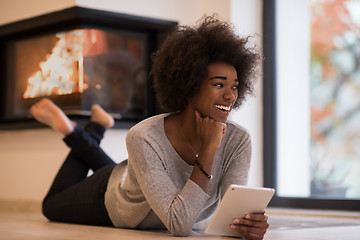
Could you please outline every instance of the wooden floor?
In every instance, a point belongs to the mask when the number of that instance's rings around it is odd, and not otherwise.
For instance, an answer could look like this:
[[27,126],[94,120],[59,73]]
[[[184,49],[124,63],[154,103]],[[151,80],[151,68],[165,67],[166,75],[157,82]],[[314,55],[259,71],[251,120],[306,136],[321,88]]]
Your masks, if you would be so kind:
[[[204,235],[195,233],[189,237],[181,237],[175,238],[164,232],[157,232],[121,229],[57,223],[47,221],[39,212],[29,211],[2,211],[0,213],[0,240],[50,240],[73,240],[78,239],[97,240],[101,239],[112,240],[153,239],[179,239],[198,240],[207,239],[216,240],[235,239],[225,237]],[[271,240],[337,240],[341,239],[348,240],[360,240],[360,212],[347,212],[343,213],[335,212],[324,212],[275,209],[268,210],[270,227],[264,239]]]

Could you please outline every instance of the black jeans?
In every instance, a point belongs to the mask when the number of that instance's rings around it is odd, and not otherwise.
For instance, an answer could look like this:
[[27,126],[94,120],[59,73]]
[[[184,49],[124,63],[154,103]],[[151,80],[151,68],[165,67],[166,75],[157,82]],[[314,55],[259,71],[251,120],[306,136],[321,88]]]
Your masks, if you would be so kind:
[[[91,121],[84,129],[76,126],[73,132],[64,138],[64,142],[72,149],[60,169],[48,193],[43,202],[42,210],[44,215],[50,220],[71,223],[105,226],[113,226],[109,218],[104,202],[104,195],[106,191],[109,177],[115,164],[100,147],[99,144],[103,136],[105,129],[100,125]],[[95,173],[88,177],[88,173],[90,169]]]

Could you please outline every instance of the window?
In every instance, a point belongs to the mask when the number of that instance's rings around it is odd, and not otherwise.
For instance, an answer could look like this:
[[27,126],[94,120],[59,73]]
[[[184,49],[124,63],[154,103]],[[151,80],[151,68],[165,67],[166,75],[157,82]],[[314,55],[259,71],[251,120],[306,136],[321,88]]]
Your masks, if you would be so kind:
[[278,192],[271,203],[275,206],[346,209],[360,209],[360,118],[360,0],[310,0],[306,1],[264,0],[264,80],[263,88],[264,96],[264,180],[266,186],[275,187]]

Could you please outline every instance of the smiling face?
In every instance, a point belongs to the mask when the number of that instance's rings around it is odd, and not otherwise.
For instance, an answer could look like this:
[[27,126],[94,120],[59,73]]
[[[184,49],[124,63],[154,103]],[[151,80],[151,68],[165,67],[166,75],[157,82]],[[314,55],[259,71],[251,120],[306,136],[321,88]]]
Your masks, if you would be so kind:
[[233,66],[225,63],[220,62],[208,66],[208,75],[206,79],[204,79],[200,87],[199,91],[194,97],[189,100],[189,106],[191,106],[195,109],[199,111],[202,117],[208,117],[213,119],[217,121],[225,123],[233,107],[235,102],[238,97],[238,85],[237,72]]

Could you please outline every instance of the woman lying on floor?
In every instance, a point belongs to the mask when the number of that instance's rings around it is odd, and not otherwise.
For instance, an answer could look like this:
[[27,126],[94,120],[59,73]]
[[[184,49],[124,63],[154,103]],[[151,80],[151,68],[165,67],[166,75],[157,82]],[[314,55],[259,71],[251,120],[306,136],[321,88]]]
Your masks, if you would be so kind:
[[[245,129],[227,120],[231,110],[238,107],[252,91],[254,74],[260,55],[253,49],[248,47],[248,38],[241,38],[235,34],[230,24],[208,17],[195,27],[180,27],[167,38],[160,50],[155,53],[151,73],[154,79],[154,88],[161,106],[169,112],[142,121],[129,130],[126,139],[128,159],[116,165],[101,149],[99,145],[105,130],[113,126],[115,120],[98,105],[93,105],[91,120],[83,130],[71,120],[50,100],[44,99],[30,109],[36,119],[64,135],[64,141],[72,149],[59,171],[43,203],[43,213],[49,220],[73,223],[140,229],[166,229],[175,236],[188,236],[194,230],[198,229],[202,221],[211,217],[225,191],[230,184],[246,185],[251,152],[250,136]],[[246,239],[262,239],[268,227],[266,214],[248,214],[246,218],[236,218],[229,228],[241,233]],[[89,168],[95,173],[87,178]]]

